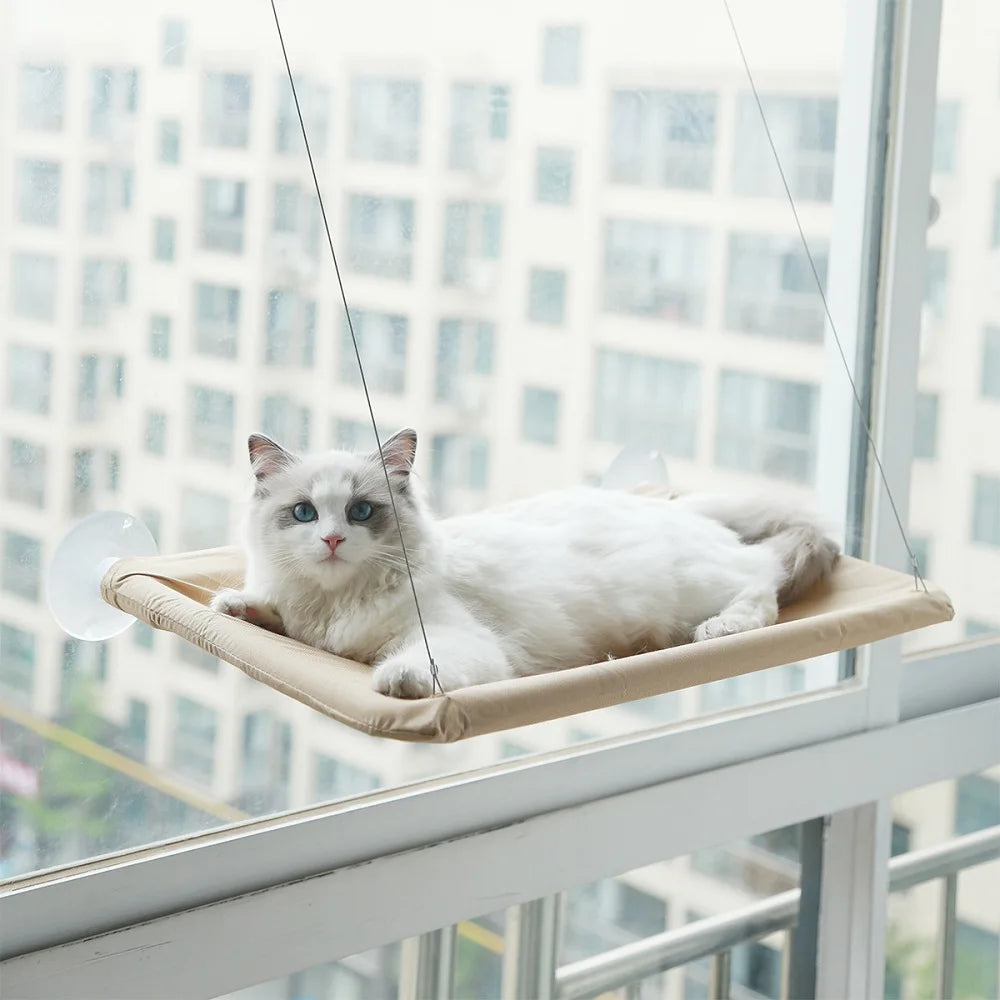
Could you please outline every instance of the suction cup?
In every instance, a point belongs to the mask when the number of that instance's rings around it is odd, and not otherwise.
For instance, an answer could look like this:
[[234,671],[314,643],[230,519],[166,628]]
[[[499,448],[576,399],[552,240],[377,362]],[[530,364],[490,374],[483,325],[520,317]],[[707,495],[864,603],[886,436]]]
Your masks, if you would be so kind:
[[667,468],[661,453],[627,445],[612,461],[601,480],[601,485],[605,488],[624,490],[644,485],[655,486],[668,486]]
[[101,596],[101,582],[108,569],[119,559],[124,557],[156,555],[156,543],[146,526],[132,515],[119,511],[104,511],[88,516],[70,530],[56,548],[47,571],[45,585],[48,604],[55,621],[69,636],[89,641],[105,640],[124,632],[135,620],[132,616],[106,603]]

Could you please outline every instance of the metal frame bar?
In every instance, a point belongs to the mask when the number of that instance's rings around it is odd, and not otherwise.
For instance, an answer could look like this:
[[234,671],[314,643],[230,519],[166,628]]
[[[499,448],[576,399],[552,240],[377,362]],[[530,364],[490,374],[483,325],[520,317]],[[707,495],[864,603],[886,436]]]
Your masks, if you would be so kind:
[[[857,23],[848,26],[847,45],[864,46],[866,64],[871,45],[891,52],[893,65],[887,179],[878,285],[881,291],[873,357],[873,428],[886,479],[891,485],[897,508],[905,526],[908,517],[919,343],[922,284],[913,280],[913,274],[923,275],[935,107],[941,0],[885,0],[877,4],[850,8]],[[881,996],[884,984],[886,914],[891,830],[891,800],[884,795],[831,818],[825,843],[816,996]],[[899,638],[870,646],[862,660],[867,680],[869,726],[894,725],[900,718],[902,666]],[[906,566],[905,549],[884,485],[869,469],[870,522],[868,557],[887,565]],[[874,182],[869,176],[864,189],[871,192]]]
[[[953,775],[979,770],[997,761],[1000,699],[680,778],[665,783],[530,817],[520,822],[372,860],[8,960],[0,966],[6,993],[25,999],[65,994],[84,1000],[90,997],[215,996],[392,941],[417,935],[505,905],[513,905],[709,845],[851,807]],[[882,768],[869,767],[873,759],[892,763]]]
[[[716,917],[707,918],[603,953],[562,967],[557,972],[557,1000],[579,1000],[621,988],[646,978],[781,931],[789,937],[797,920],[801,898],[800,890],[793,889]],[[893,858],[889,865],[889,892],[901,892],[941,877],[957,880],[958,872],[1000,858],[1000,827],[994,827],[923,850]],[[813,995],[797,992],[786,985],[781,995],[796,998]],[[791,948],[787,941],[782,955],[786,960]]]
[[[836,689],[794,697],[766,710],[743,710],[629,737],[618,738],[360,797],[349,801],[235,827],[15,881],[0,891],[0,959],[69,941],[433,843],[521,821],[527,817],[596,800],[689,775],[859,731],[866,694],[856,681]],[[103,900],[97,913],[93,900]]]

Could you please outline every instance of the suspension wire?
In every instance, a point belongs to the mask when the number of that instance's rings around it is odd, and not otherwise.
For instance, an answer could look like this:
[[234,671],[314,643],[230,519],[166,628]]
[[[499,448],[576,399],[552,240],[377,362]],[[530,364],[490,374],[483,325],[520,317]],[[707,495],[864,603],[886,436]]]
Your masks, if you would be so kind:
[[768,143],[784,189],[790,209],[820,297],[825,315],[835,342],[842,364],[852,391],[860,422],[864,430],[901,537],[909,557],[914,577],[914,587],[918,590],[918,581],[924,592],[928,590],[887,478],[866,413],[832,315],[825,289],[803,228],[794,198],[771,132],[760,95],[731,10],[729,0],[722,1]]
[[431,651],[397,507],[388,472],[356,335],[322,194],[305,122],[283,34],[275,0],[270,0],[271,8],[297,115],[333,265],[361,379],[362,385],[384,475],[421,633],[428,659],[432,680],[432,692],[444,693],[439,677],[439,670]]

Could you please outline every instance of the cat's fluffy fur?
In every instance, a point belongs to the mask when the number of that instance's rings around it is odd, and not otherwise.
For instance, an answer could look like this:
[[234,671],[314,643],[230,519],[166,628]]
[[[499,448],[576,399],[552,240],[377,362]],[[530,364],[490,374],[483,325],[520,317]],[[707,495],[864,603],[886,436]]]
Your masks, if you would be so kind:
[[[406,429],[384,443],[383,453],[429,642],[444,690],[588,663],[612,657],[745,631],[775,623],[779,608],[828,575],[839,551],[811,514],[779,501],[693,494],[670,500],[593,488],[573,488],[503,505],[478,514],[435,520],[411,471],[417,435]],[[432,694],[431,676],[380,456],[338,452],[296,457],[258,434],[249,443],[256,484],[246,526],[248,566],[245,591],[220,591],[212,608],[281,631],[301,641],[374,666],[373,682],[378,691],[405,698]],[[290,513],[301,500],[314,504],[318,519],[302,524]],[[352,522],[347,512],[361,499],[373,506],[365,523]],[[333,557],[323,536],[344,536]]]

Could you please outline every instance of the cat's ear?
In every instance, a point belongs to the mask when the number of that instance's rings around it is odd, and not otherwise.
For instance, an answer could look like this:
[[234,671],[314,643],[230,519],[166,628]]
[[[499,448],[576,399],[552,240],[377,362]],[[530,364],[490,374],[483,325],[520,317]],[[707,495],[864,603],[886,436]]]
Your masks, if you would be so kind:
[[391,473],[406,475],[410,473],[414,461],[417,442],[417,435],[414,430],[407,428],[398,432],[381,445],[382,454],[387,470]]
[[260,482],[293,464],[296,458],[266,436],[259,434],[251,434],[248,440],[248,450],[252,469],[256,479]]

